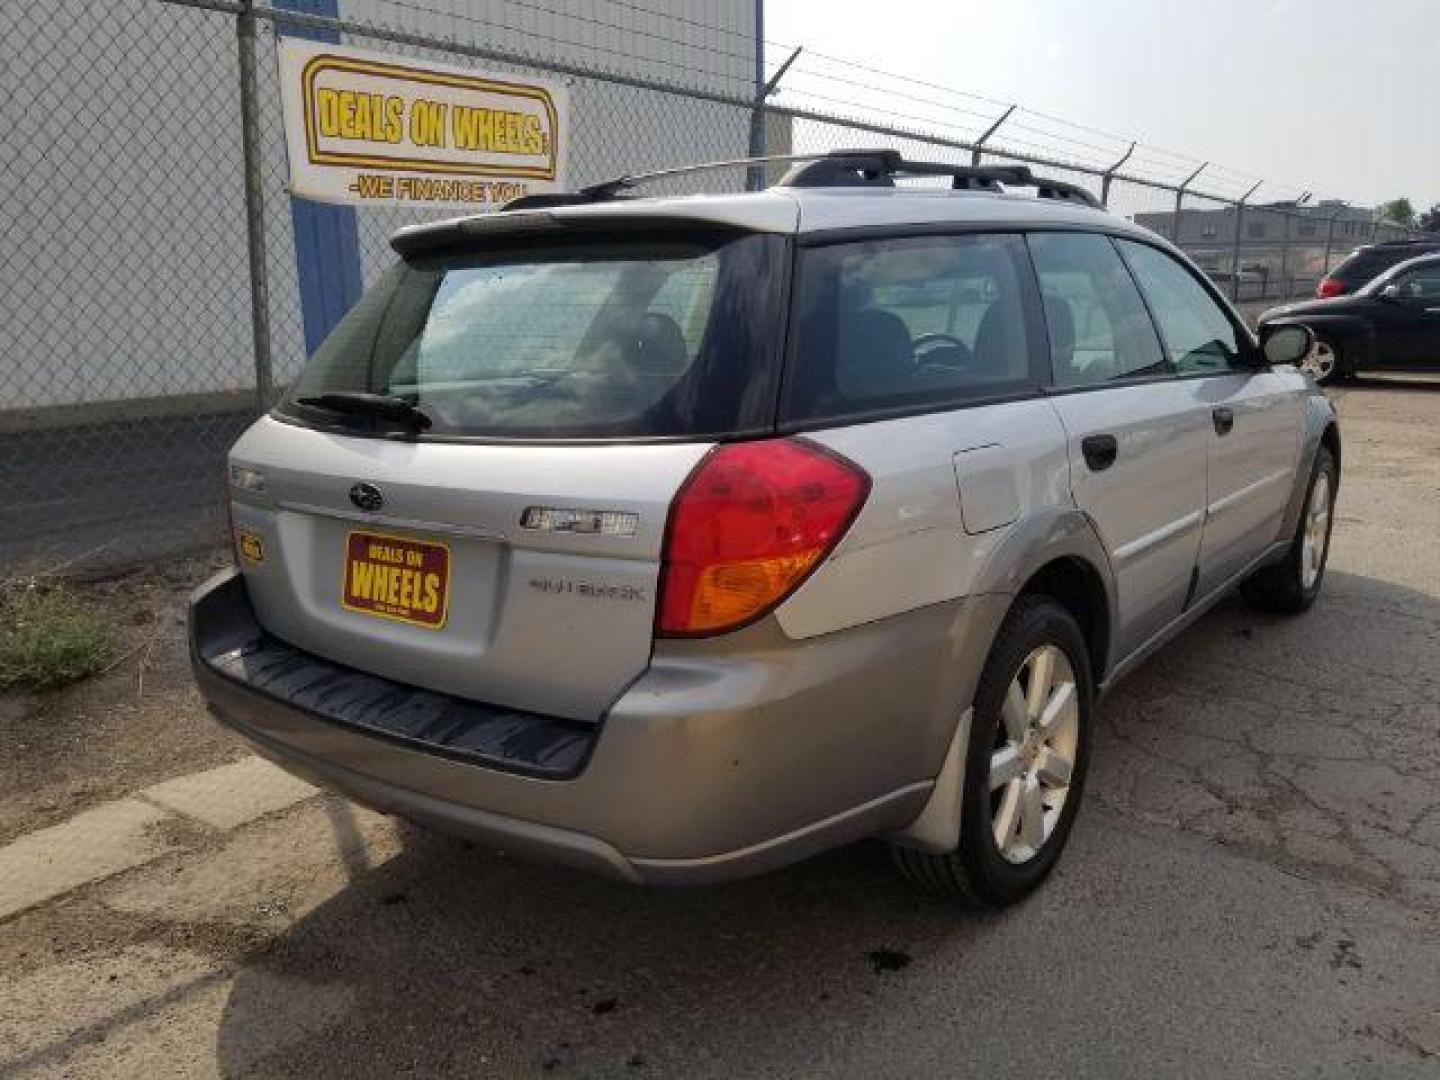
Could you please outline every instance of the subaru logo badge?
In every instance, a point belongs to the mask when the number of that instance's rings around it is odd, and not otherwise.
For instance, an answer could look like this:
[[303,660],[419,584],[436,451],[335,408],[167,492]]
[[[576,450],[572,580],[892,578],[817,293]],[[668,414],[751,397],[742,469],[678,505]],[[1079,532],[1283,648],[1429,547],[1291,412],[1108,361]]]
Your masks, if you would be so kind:
[[377,486],[369,482],[360,482],[353,485],[349,491],[349,498],[354,505],[363,511],[372,512],[380,510],[384,504],[383,494]]

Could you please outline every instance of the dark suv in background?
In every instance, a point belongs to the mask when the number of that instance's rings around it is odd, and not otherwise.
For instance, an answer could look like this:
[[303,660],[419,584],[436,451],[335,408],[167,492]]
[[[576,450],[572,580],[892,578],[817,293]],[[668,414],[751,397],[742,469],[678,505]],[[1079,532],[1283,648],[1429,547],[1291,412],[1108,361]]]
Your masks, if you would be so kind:
[[1317,285],[1316,296],[1323,299],[1350,294],[1392,267],[1404,261],[1424,255],[1440,252],[1440,234],[1432,239],[1410,239],[1389,241],[1358,247]]

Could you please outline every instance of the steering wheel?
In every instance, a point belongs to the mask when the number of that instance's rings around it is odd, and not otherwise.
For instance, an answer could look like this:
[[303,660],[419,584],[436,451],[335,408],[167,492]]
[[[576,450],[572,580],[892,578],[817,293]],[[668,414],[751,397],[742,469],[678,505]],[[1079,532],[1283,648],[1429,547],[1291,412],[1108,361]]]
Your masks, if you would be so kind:
[[916,359],[917,364],[927,363],[926,358],[918,356],[919,350],[936,347],[948,347],[954,349],[960,358],[968,358],[971,354],[970,347],[956,336],[941,332],[933,332],[920,335],[914,339],[912,346],[917,354]]

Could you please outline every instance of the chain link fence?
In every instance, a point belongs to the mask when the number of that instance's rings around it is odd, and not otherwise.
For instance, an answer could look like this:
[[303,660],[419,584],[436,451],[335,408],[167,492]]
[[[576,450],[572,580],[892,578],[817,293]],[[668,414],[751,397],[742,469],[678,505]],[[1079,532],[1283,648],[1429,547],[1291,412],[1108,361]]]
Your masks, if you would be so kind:
[[[0,8],[0,168],[6,194],[6,243],[0,262],[0,575],[27,564],[88,569],[129,564],[218,542],[224,536],[223,463],[227,447],[301,369],[314,342],[302,298],[296,234],[326,227],[289,194],[275,49],[282,36],[317,38],[407,57],[564,79],[571,102],[569,182],[578,186],[629,173],[748,155],[888,145],[911,157],[957,163],[1020,163],[1095,191],[1113,211],[1173,238],[1233,297],[1250,306],[1304,293],[1349,250],[1386,232],[1336,207],[1254,206],[1147,176],[1122,161],[1103,169],[995,126],[983,137],[964,139],[934,123],[905,127],[890,114],[834,111],[760,98],[754,24],[720,22],[722,5],[661,11],[630,0],[595,5],[519,0],[433,6],[407,0],[365,0],[365,21],[312,14],[315,5],[290,0],[283,8],[228,0],[62,0],[60,13],[32,3]],[[363,207],[353,211],[358,281],[329,283],[355,294],[390,262],[389,236],[402,225],[455,212]],[[645,187],[648,194],[741,189],[748,175],[737,170],[678,177]]]
[[[62,19],[42,4],[6,4],[0,12],[0,154],[6,239],[0,265],[0,562],[6,570],[31,557],[55,561],[123,561],[215,536],[220,529],[221,464],[225,450],[256,412],[241,163],[234,18],[218,12],[129,0],[88,7],[84,19]],[[155,79],[153,56],[161,42],[167,50],[166,80]]]

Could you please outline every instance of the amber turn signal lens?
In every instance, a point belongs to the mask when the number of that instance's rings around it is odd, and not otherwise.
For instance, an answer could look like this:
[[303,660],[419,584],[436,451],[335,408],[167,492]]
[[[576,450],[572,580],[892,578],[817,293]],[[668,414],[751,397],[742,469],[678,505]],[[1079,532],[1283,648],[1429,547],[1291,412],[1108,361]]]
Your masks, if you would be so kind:
[[709,452],[686,481],[672,505],[664,552],[657,629],[662,636],[701,636],[734,629],[765,614],[789,596],[833,549],[863,505],[870,488],[870,477],[853,463],[817,445],[795,438],[723,445]]

